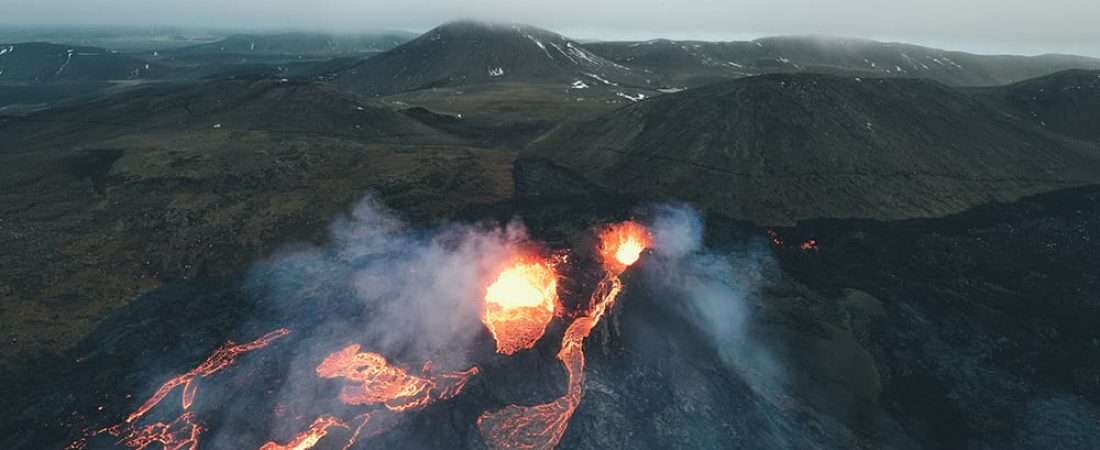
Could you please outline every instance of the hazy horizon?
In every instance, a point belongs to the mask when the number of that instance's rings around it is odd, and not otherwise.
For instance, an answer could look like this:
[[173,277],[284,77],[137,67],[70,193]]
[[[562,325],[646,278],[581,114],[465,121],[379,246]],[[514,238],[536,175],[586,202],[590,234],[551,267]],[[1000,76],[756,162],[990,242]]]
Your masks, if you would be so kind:
[[661,0],[584,2],[579,0],[561,0],[553,4],[508,1],[454,2],[439,0],[410,0],[397,5],[379,1],[317,0],[306,5],[282,1],[240,0],[229,4],[212,0],[124,2],[119,0],[33,2],[29,0],[0,0],[0,10],[6,11],[0,27],[159,27],[200,28],[228,31],[260,31],[293,30],[350,33],[380,30],[423,32],[448,21],[465,18],[497,22],[530,24],[582,40],[638,40],[657,39],[728,41],[782,35],[825,35],[910,43],[975,53],[1032,55],[1046,53],[1076,54],[1100,57],[1100,31],[1090,23],[1100,15],[1100,4],[1063,0],[1040,3],[1017,0],[975,0],[964,4],[945,0],[929,0],[916,5],[902,5],[866,0],[847,0],[825,4],[803,0],[780,0],[767,3],[684,0],[673,3]]

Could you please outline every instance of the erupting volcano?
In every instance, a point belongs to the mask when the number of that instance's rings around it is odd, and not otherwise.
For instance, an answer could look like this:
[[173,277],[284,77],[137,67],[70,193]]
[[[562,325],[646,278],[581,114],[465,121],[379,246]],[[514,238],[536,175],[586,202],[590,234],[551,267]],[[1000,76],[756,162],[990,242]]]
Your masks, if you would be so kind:
[[488,446],[495,449],[552,449],[560,441],[583,395],[585,357],[583,351],[583,341],[613,304],[622,288],[620,276],[625,269],[637,261],[651,242],[648,231],[640,224],[630,221],[610,226],[600,234],[599,250],[605,274],[593,294],[589,309],[569,326],[565,333],[558,355],[569,375],[568,389],[565,395],[550,403],[535,406],[511,405],[497,411],[486,412],[478,420],[478,426]]
[[[535,345],[558,310],[562,317],[573,317],[562,338],[557,356],[569,374],[565,395],[550,403],[535,406],[513,405],[483,413],[476,424],[489,448],[549,449],[557,446],[584,394],[584,341],[612,306],[623,287],[619,276],[637,261],[652,242],[646,227],[630,221],[605,227],[598,235],[599,242],[596,254],[603,274],[588,302],[568,314],[557,295],[558,277],[553,259],[529,254],[511,257],[486,283],[481,319],[494,338],[497,352],[506,356]],[[309,450],[324,442],[350,449],[362,438],[376,435],[393,427],[404,413],[421,410],[434,402],[450,399],[460,394],[472,377],[480,373],[479,367],[447,372],[433,370],[431,361],[425,361],[419,373],[392,363],[382,354],[362,350],[360,344],[349,344],[323,358],[315,368],[316,377],[340,382],[339,399],[348,409],[317,415],[310,424],[288,439],[263,443],[258,450]],[[289,333],[284,327],[246,344],[226,343],[194,369],[170,379],[121,423],[90,433],[69,447],[82,449],[87,439],[104,433],[116,438],[115,444],[139,450],[156,445],[171,450],[198,450],[200,437],[207,429],[192,408],[197,392],[197,381],[230,367],[244,353],[264,347]],[[179,387],[182,413],[175,420],[145,424],[137,422]]]
[[546,326],[553,317],[557,298],[557,283],[556,274],[550,266],[541,262],[520,261],[513,262],[502,271],[492,284],[487,287],[485,294],[485,303],[482,320],[495,339],[498,353],[508,355],[533,346],[543,334]]

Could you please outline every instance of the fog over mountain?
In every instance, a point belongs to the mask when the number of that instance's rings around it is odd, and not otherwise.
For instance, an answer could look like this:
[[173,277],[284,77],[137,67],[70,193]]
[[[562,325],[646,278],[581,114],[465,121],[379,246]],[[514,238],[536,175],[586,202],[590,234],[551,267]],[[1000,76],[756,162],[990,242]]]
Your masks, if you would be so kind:
[[349,31],[377,28],[423,31],[457,17],[529,23],[561,31],[574,38],[639,40],[656,37],[727,40],[778,34],[829,34],[904,41],[986,53],[1071,53],[1100,55],[1100,32],[1091,24],[1100,14],[1100,3],[1075,0],[1029,1],[1021,0],[977,0],[962,2],[939,0],[916,2],[853,0],[822,2],[807,0],[782,0],[767,2],[696,0],[609,0],[598,2],[575,0],[543,2],[415,0],[396,2],[377,0],[320,0],[308,2],[245,0],[226,2],[211,0],[154,0],[139,2],[116,0],[39,2],[28,0],[0,0],[0,24],[169,25],[224,27],[286,27]]

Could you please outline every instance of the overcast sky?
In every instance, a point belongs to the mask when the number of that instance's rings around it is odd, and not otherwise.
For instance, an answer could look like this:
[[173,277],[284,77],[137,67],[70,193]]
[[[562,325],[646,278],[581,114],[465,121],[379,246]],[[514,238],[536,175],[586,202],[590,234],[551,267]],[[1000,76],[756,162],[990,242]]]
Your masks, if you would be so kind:
[[207,26],[221,28],[302,28],[347,31],[378,29],[400,29],[422,32],[440,23],[457,18],[482,18],[488,20],[525,23],[551,29],[578,39],[645,39],[657,37],[731,40],[781,34],[826,34],[906,41],[962,50],[1032,54],[1046,52],[1079,53],[1100,56],[1100,0],[597,0],[479,0],[113,0],[0,0],[0,23],[11,25],[48,24]]

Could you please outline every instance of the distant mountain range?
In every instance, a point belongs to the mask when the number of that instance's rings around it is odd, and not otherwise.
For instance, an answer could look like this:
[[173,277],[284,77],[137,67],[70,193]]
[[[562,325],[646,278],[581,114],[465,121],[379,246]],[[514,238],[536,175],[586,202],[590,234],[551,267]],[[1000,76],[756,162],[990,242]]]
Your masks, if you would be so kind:
[[414,39],[417,35],[413,33],[394,32],[351,34],[299,33],[259,34],[235,34],[215,42],[173,49],[163,52],[172,55],[185,55],[226,53],[233,54],[245,54],[332,56],[339,55],[376,53],[388,50]]
[[235,34],[214,42],[147,52],[140,56],[144,58],[169,64],[188,66],[218,64],[232,65],[253,64],[296,64],[321,61],[337,57],[368,57],[393,48],[416,37],[414,33],[394,32],[354,34],[329,34],[296,32],[273,34]]
[[771,73],[826,73],[868,77],[924,78],[956,86],[987,86],[1007,84],[1070,69],[1100,69],[1100,59],[1066,55],[1020,56],[988,56],[910,45],[854,39],[804,36],[777,37],[745,42],[712,42],[657,40],[641,42],[596,42],[583,44],[549,31],[529,26],[461,21],[444,24],[412,41],[371,58],[348,58],[318,67],[313,74],[347,88],[369,95],[385,95],[429,88],[522,82],[555,85],[561,88],[617,87],[649,90],[642,95],[620,89],[626,98],[643,98],[657,93],[704,85],[719,81]]
[[253,71],[263,66],[301,64],[346,55],[369,56],[392,48],[416,36],[410,33],[392,32],[387,33],[344,35],[309,33],[257,34],[236,34],[215,42],[136,53],[122,53],[104,48],[56,43],[22,43],[0,44],[0,83],[63,83],[97,81],[184,79],[221,74],[233,75],[246,67]]
[[460,89],[523,85],[520,96],[515,88],[499,89],[488,96],[523,97],[534,88],[543,90],[538,96],[561,100],[594,101],[618,105],[721,81],[771,73],[819,73],[872,78],[892,77],[929,79],[955,86],[989,86],[1007,84],[1070,69],[1100,70],[1100,59],[1065,55],[1023,56],[985,56],[910,45],[853,39],[797,36],[768,38],[745,42],[712,42],[657,40],[638,42],[579,42],[550,31],[526,25],[452,21],[420,35],[398,32],[347,34],[303,33],[235,34],[214,42],[124,54],[101,48],[60,44],[6,44],[7,53],[0,56],[0,84],[102,82],[248,76],[297,77],[317,78],[366,96],[401,95],[428,89]]
[[21,43],[19,44],[0,44],[0,84],[11,83],[56,83],[119,80],[160,79],[171,75],[171,68],[154,62],[150,62],[131,56],[119,54],[102,48],[74,46],[46,43]]
[[1070,69],[1100,69],[1100,59],[1065,55],[1047,55],[1030,57],[1002,55],[994,56],[943,50],[915,45],[836,37],[784,36],[741,42],[715,42],[656,40],[640,42],[609,42],[588,44],[592,51],[618,63],[649,71],[669,85],[693,87],[707,84],[716,80],[771,73],[815,72],[874,77],[925,78],[956,86],[983,86],[1007,84]]

